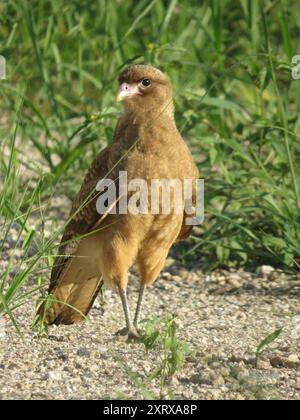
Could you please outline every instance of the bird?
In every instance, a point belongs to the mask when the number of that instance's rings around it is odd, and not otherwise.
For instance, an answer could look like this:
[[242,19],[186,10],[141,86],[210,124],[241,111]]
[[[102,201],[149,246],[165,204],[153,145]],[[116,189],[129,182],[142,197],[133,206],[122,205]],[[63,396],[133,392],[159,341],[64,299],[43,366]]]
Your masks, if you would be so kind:
[[[48,293],[51,298],[51,305],[43,303],[37,313],[46,324],[74,324],[84,319],[90,310],[99,291],[103,284],[118,292],[122,304],[126,326],[119,331],[130,339],[139,338],[139,324],[145,289],[151,285],[159,276],[171,247],[176,242],[187,238],[191,233],[193,226],[187,223],[188,213],[183,206],[175,213],[175,194],[171,195],[170,213],[166,214],[162,211],[163,199],[160,191],[158,197],[159,203],[157,212],[145,212],[120,214],[116,211],[99,213],[97,209],[97,200],[107,192],[107,187],[99,192],[97,187],[102,179],[118,180],[121,172],[127,174],[127,182],[136,179],[146,182],[147,187],[154,180],[193,180],[192,199],[194,206],[196,197],[196,181],[199,175],[197,166],[189,149],[176,126],[174,111],[173,89],[169,76],[151,65],[141,64],[134,64],[125,68],[120,74],[117,101],[124,105],[117,123],[111,143],[96,156],[73,202],[70,214],[52,270]],[[136,266],[139,273],[140,283],[135,315],[132,319],[127,297],[128,273],[132,266]],[[115,209],[121,199],[120,187],[116,187],[116,200],[112,203]]]

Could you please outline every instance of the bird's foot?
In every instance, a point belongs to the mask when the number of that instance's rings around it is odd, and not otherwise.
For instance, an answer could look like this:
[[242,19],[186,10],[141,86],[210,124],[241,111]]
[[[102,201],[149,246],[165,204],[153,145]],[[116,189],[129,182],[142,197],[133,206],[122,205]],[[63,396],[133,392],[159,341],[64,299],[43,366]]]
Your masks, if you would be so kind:
[[140,338],[140,336],[137,330],[133,325],[131,328],[127,328],[127,327],[120,329],[122,330],[117,331],[115,335],[122,336],[127,336],[128,341],[135,340],[141,339]]
[[128,341],[135,340],[140,340],[141,337],[138,331],[134,328],[132,328],[132,329],[128,331],[127,337]]
[[137,330],[137,332],[140,336],[142,334],[140,334],[142,330],[138,325],[139,324],[134,324],[134,328],[136,332]]
[[128,328],[126,327],[124,328],[123,328],[119,330],[114,334],[117,336],[126,336],[128,333]]

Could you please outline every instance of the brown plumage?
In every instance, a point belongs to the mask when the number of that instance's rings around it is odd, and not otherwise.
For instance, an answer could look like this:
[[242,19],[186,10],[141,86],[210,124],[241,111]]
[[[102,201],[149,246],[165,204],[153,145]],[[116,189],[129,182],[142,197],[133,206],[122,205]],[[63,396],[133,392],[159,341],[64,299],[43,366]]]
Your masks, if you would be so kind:
[[[191,231],[191,226],[185,225],[185,212],[166,214],[99,214],[96,209],[96,202],[100,193],[96,191],[97,184],[103,177],[118,181],[119,171],[127,171],[128,181],[138,178],[146,181],[149,186],[151,179],[197,179],[198,172],[188,148],[177,130],[174,117],[171,83],[166,75],[151,66],[135,65],[124,70],[119,78],[120,85],[118,99],[124,101],[125,107],[117,125],[112,143],[101,152],[95,159],[72,206],[71,220],[66,227],[52,272],[49,291],[54,297],[54,302],[50,309],[45,310],[45,304],[41,307],[39,312],[47,323],[70,324],[80,321],[89,311],[103,281],[109,286],[119,291],[123,306],[126,320],[126,333],[132,336],[136,336],[144,287],[155,281],[164,265],[169,249],[176,240],[187,238]],[[141,288],[135,317],[132,323],[127,302],[126,291],[128,280],[128,269],[135,264],[140,272]],[[171,207],[174,208],[174,195],[171,199]]]

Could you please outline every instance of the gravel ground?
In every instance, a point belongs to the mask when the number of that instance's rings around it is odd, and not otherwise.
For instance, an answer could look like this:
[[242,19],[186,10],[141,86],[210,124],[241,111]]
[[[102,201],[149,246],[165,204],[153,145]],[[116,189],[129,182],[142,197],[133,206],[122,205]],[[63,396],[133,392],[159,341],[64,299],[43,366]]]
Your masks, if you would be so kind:
[[[299,343],[300,335],[300,317],[290,318],[289,313],[300,313],[299,300],[299,282],[295,279],[288,279],[264,266],[261,274],[219,271],[205,277],[197,268],[188,270],[175,264],[174,260],[169,258],[167,267],[157,282],[147,292],[144,308],[144,317],[173,313],[177,315],[178,336],[189,343],[190,350],[184,366],[167,386],[166,394],[178,399],[300,399]],[[76,326],[51,327],[49,338],[37,339],[29,327],[34,311],[33,303],[19,309],[17,314],[24,336],[23,343],[9,320],[5,320],[5,328],[0,329],[0,399],[90,399],[117,398],[140,399],[146,397],[142,387],[159,396],[159,382],[146,379],[150,372],[159,364],[159,351],[146,352],[143,344],[126,342],[114,334],[123,324],[123,316],[118,296],[113,292],[107,290],[104,311],[98,300],[92,310],[88,321]],[[255,363],[254,352],[260,341],[276,329],[283,327],[282,335],[267,349],[257,367]],[[137,297],[138,281],[133,273],[130,280],[129,297],[131,305],[135,304]]]
[[[167,385],[164,396],[179,399],[300,399],[300,327],[299,278],[289,278],[267,266],[261,268],[255,273],[229,271],[216,271],[206,276],[196,264],[188,269],[169,257],[167,266],[156,283],[147,290],[143,311],[144,318],[177,314],[178,337],[188,343],[190,350],[183,367]],[[125,324],[119,297],[113,292],[107,290],[105,307],[96,301],[88,320],[80,325],[52,327],[48,338],[38,339],[30,327],[35,309],[35,299],[20,308],[15,313],[23,334],[23,342],[9,319],[0,319],[0,399],[93,399],[114,398],[140,399],[145,398],[147,390],[159,398],[159,380],[148,380],[149,373],[158,366],[161,355],[159,349],[146,352],[143,344],[126,342],[114,333]],[[58,228],[66,219],[70,202],[64,196],[55,198],[47,210],[46,236],[50,234],[51,219],[59,220]],[[23,253],[15,246],[18,237],[17,226],[13,225],[0,261],[0,270],[4,269],[12,252],[19,261]],[[280,328],[284,328],[279,338],[268,347],[257,365],[254,357],[257,346],[267,335]],[[138,280],[134,273],[130,277],[129,298],[132,309],[137,301]],[[30,223],[39,231],[38,221],[33,219]],[[26,287],[33,288],[33,283]]]

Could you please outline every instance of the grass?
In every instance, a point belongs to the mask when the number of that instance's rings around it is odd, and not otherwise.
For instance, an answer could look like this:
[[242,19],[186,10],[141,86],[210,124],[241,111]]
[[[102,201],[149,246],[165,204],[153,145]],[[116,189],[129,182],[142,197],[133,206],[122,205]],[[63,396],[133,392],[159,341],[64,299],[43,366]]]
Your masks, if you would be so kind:
[[159,348],[159,359],[156,368],[150,373],[149,378],[151,380],[158,378],[160,385],[160,391],[159,398],[162,399],[165,397],[167,381],[171,379],[184,365],[186,356],[189,351],[188,344],[182,341],[177,338],[177,326],[175,321],[175,317],[174,315],[162,320],[158,317],[146,321],[142,336],[142,341],[147,351]]
[[[0,201],[0,259],[3,263],[0,275],[0,313],[9,315],[15,323],[14,310],[40,291],[49,279],[49,273],[59,237],[58,220],[48,214],[52,199],[62,195],[72,198],[79,187],[85,172],[97,151],[111,141],[119,111],[115,104],[116,77],[122,67],[130,63],[151,63],[169,73],[174,85],[177,125],[192,149],[206,184],[206,219],[199,232],[188,242],[176,248],[183,261],[199,259],[205,272],[218,267],[255,267],[266,263],[291,273],[299,271],[300,227],[300,158],[300,82],[291,78],[291,58],[300,53],[300,12],[297,2],[248,0],[206,1],[104,1],[87,2],[74,0],[66,3],[61,0],[23,1],[6,0],[0,4],[0,53],[7,61],[6,80],[0,80],[0,180],[1,184]],[[12,246],[8,243],[12,227],[18,231],[18,237]],[[45,233],[45,225],[51,221],[50,235]]]
[[[168,399],[175,399],[170,386],[172,382],[172,378],[179,373],[185,362],[186,357],[189,353],[189,348],[187,342],[183,341],[178,338],[178,329],[175,315],[170,315],[164,318],[156,317],[144,320],[140,341],[144,346],[147,353],[152,351],[156,358],[155,369],[147,375],[146,379],[132,370],[125,360],[121,359],[120,356],[115,356],[116,360],[145,399],[155,399],[159,400]],[[149,390],[151,383],[156,380],[160,386],[158,386],[159,392],[155,393]],[[120,395],[121,399],[127,398],[123,395]]]
[[282,328],[275,330],[274,332],[263,339],[258,346],[255,353],[256,359],[256,365],[257,365],[263,353],[268,347],[271,344],[279,337],[282,331]]

